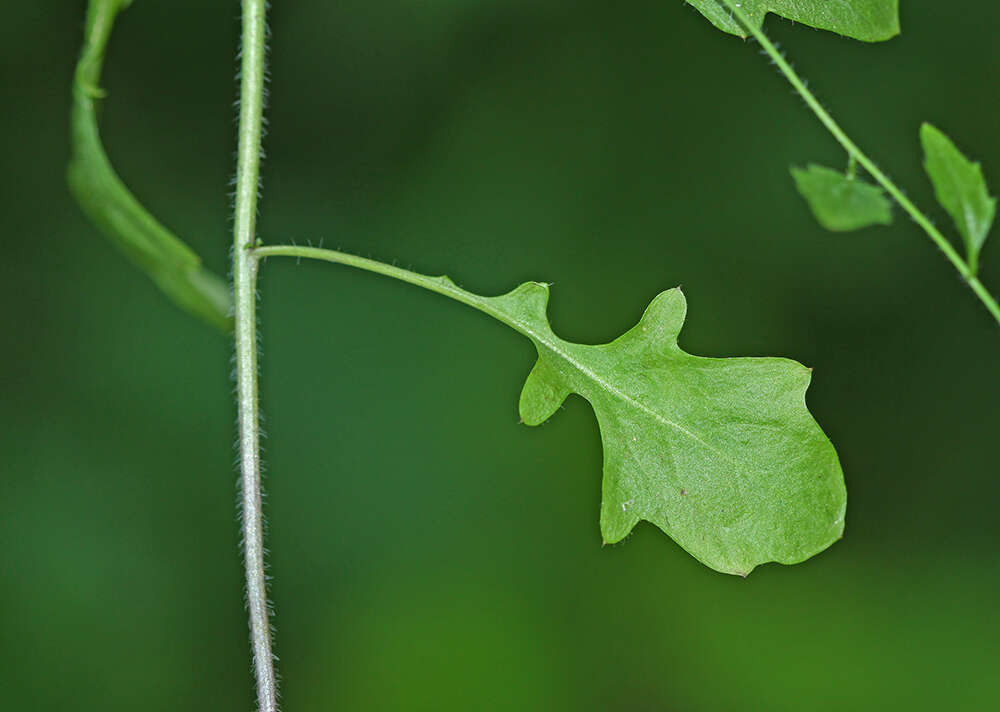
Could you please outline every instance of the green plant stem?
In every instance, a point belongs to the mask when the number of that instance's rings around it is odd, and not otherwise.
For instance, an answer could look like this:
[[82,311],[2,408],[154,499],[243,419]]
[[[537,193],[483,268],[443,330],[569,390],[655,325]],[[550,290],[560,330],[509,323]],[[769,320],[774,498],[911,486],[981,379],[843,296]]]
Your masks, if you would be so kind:
[[103,147],[98,124],[98,102],[105,94],[99,87],[106,49],[117,15],[129,5],[129,0],[91,0],[88,6],[83,47],[74,77],[71,122],[71,156],[67,176],[70,187],[81,208],[94,224],[177,305],[227,333],[232,329],[231,316],[232,301],[228,283],[204,268],[199,257],[184,243],[143,207],[116,173]]
[[431,291],[450,297],[474,307],[479,308],[477,296],[454,285],[446,278],[428,276],[381,262],[329,249],[291,245],[264,245],[250,250],[252,256],[258,259],[275,256],[315,259],[349,266],[376,273],[419,286]]
[[251,253],[254,258],[261,259],[280,256],[312,259],[340,264],[387,276],[445,296],[483,312],[546,348],[561,352],[561,348],[551,333],[543,333],[524,320],[516,318],[507,310],[499,307],[497,297],[485,297],[462,289],[446,276],[432,277],[373,260],[333,250],[292,245],[268,245],[254,248]]
[[446,296],[483,312],[510,326],[517,331],[530,337],[541,338],[535,332],[528,330],[523,322],[512,320],[508,314],[494,307],[492,298],[484,297],[465,290],[456,285],[447,277],[434,277],[421,274],[384,263],[329,249],[288,245],[268,245],[254,248],[251,252],[252,256],[259,259],[279,256],[312,259],[346,265],[386,276],[418,286],[430,291]]
[[1000,325],[1000,306],[949,242],[931,222],[846,134],[807,87],[803,81],[761,29],[754,25],[734,0],[718,0],[727,7],[757,41],[823,125],[848,153],[849,157],[856,160],[898,203],[925,232],[953,265],[995,319]]
[[264,556],[257,371],[256,302],[257,261],[250,252],[256,238],[256,221],[265,73],[266,0],[242,0],[242,53],[233,253],[235,321],[235,347],[243,540],[251,646],[260,712],[277,712],[277,693],[269,618]]

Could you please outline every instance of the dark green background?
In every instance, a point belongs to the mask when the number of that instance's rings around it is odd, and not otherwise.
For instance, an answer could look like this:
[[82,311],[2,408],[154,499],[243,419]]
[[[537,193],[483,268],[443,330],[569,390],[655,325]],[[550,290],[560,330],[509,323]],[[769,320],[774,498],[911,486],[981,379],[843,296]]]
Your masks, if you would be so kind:
[[[681,344],[696,355],[786,355],[816,368],[808,404],[840,451],[850,492],[846,538],[803,566],[764,566],[745,580],[714,573],[645,523],[623,545],[602,548],[598,529],[601,453],[596,423],[587,404],[575,397],[541,429],[518,426],[515,401],[534,357],[528,342],[482,315],[412,287],[334,266],[271,261],[262,274],[262,394],[267,430],[269,545],[284,704],[286,710],[984,710],[1000,692],[998,411],[1000,331],[923,234],[898,212],[895,227],[837,236],[819,230],[792,186],[787,167],[812,161],[841,166],[845,157],[753,45],[721,34],[679,0],[468,0],[309,2],[274,2],[270,123],[260,229],[264,241],[313,241],[454,278],[468,289],[495,295],[528,278],[554,282],[551,319],[563,338],[602,343],[631,326],[657,291],[683,283],[690,309]],[[0,527],[0,685],[5,708],[29,710],[248,710],[252,705],[235,506],[230,345],[172,306],[83,220],[64,187],[70,78],[83,24],[84,2],[7,2],[0,25],[0,214],[3,223]],[[103,129],[113,162],[141,199],[220,271],[226,270],[233,147],[238,3],[138,0],[119,20],[108,57]],[[904,0],[902,37],[873,47],[772,18],[767,26],[845,127],[950,232],[920,167],[917,127],[926,118],[950,133],[1000,187],[1000,66],[995,47],[1000,7],[984,0],[948,5]],[[984,281],[1000,288],[1000,245],[986,245]]]

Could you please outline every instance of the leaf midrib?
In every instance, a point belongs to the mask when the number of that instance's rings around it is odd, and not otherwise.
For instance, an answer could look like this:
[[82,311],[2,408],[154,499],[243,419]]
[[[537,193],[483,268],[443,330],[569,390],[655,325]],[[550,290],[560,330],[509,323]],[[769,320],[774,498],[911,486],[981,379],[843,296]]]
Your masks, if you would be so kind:
[[663,416],[619,389],[559,346],[562,340],[536,330],[527,323],[502,310],[495,308],[488,298],[479,297],[459,288],[454,287],[456,296],[473,297],[478,308],[510,326],[538,344],[543,345],[601,388],[605,392],[653,418],[659,422],[680,432],[714,453],[738,465],[739,463],[731,456],[709,443],[697,434],[680,424]]

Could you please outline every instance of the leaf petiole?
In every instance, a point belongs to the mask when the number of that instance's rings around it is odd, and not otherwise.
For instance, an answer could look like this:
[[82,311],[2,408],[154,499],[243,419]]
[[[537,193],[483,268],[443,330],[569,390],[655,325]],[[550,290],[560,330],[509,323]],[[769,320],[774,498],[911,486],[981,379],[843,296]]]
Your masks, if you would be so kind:
[[427,290],[438,293],[482,311],[507,324],[523,334],[523,327],[519,324],[510,323],[510,319],[489,305],[489,298],[480,296],[459,287],[447,276],[434,277],[421,274],[392,265],[330,249],[289,245],[266,245],[256,247],[249,251],[250,256],[259,259],[275,256],[279,256],[312,259],[346,265],[386,276],[421,287]]

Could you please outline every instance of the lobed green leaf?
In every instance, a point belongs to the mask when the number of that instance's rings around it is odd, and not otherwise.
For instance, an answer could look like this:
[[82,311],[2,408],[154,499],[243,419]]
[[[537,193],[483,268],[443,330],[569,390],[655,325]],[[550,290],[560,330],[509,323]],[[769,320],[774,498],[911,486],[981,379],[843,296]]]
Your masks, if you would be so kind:
[[819,165],[811,164],[805,169],[792,168],[791,172],[799,192],[807,201],[814,216],[823,227],[832,231],[850,231],[878,224],[887,225],[892,223],[891,204],[880,187],[866,183],[856,178],[846,176],[839,172]]
[[600,527],[605,543],[621,541],[641,519],[652,522],[703,563],[721,572],[744,575],[764,562],[797,563],[823,550],[842,535],[846,502],[843,475],[835,450],[806,407],[805,396],[812,372],[797,362],[781,358],[701,358],[682,351],[677,340],[686,316],[686,300],[678,287],[656,296],[636,326],[608,345],[581,345],[556,337],[547,319],[548,285],[530,281],[499,297],[484,297],[462,289],[446,277],[432,277],[338,251],[290,245],[254,247],[256,258],[276,256],[318,259],[375,272],[416,285],[478,309],[531,339],[539,356],[522,389],[519,407],[522,422],[536,426],[553,415],[571,392],[590,402],[599,422],[604,449],[604,472]]
[[928,123],[924,123],[921,128],[920,135],[925,157],[924,167],[933,185],[937,199],[953,219],[955,224],[965,243],[968,265],[973,275],[977,272],[979,255],[994,220],[996,208],[996,199],[990,196],[979,163],[974,163],[964,156],[946,135]]
[[[769,11],[793,21],[833,32],[856,39],[870,42],[888,40],[899,33],[898,0],[743,0],[736,4],[757,28],[761,27]],[[748,33],[733,16],[731,10],[718,0],[686,0],[719,29],[728,33],[744,37]]]
[[637,326],[608,345],[582,345],[563,341],[553,333],[546,315],[548,286],[530,282],[499,298],[462,297],[527,335],[535,344],[539,357],[526,381],[519,401],[522,421],[534,426],[548,419],[571,392],[588,399],[598,419],[604,447],[604,475],[600,525],[604,541],[611,544],[624,538],[641,519],[652,522],[699,560],[715,570],[744,576],[762,562],[797,563],[823,550],[842,536],[846,503],[844,479],[835,450],[806,407],[805,394],[812,373],[796,361],[780,358],[702,358],[684,352],[676,342],[686,316],[686,301],[680,289],[666,290],[653,300]]

